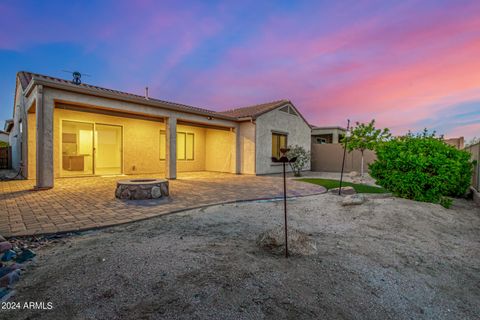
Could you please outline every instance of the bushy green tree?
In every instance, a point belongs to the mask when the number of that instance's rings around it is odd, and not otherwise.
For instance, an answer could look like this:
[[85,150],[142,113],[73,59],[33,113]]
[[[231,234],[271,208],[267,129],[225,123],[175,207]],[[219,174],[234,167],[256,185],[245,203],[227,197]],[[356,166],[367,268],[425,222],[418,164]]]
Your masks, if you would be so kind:
[[8,147],[9,145],[7,142],[1,141],[0,142],[0,147]]
[[306,166],[309,162],[311,157],[310,152],[306,151],[303,147],[298,145],[294,145],[289,147],[290,150],[288,152],[286,156],[290,159],[294,158],[295,157],[297,158],[295,162],[289,164],[294,174],[294,176],[298,177],[301,176],[301,172]]
[[448,197],[463,196],[470,185],[473,166],[468,152],[457,149],[445,143],[442,138],[436,137],[435,133],[429,134],[426,129],[423,133],[415,135],[410,133],[405,136],[395,138],[381,144],[376,148],[377,160],[370,165],[370,173],[377,183],[400,197],[427,202],[440,203],[446,207],[450,207],[451,201]]
[[378,144],[389,139],[391,136],[390,132],[388,128],[382,129],[375,129],[375,120],[373,119],[367,124],[356,122],[356,126],[353,127],[350,131],[350,137],[344,137],[341,142],[345,145],[348,138],[347,147],[347,151],[359,150],[361,153],[361,176],[364,177],[364,150],[374,150]]

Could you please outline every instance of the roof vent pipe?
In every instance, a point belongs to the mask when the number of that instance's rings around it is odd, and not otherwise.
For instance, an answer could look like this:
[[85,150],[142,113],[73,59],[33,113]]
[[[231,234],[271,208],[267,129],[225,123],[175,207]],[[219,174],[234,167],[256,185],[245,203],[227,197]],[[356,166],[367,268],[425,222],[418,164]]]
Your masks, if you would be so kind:
[[148,86],[146,87],[145,88],[145,99],[149,100],[147,99],[149,99],[149,95],[148,90],[149,90]]

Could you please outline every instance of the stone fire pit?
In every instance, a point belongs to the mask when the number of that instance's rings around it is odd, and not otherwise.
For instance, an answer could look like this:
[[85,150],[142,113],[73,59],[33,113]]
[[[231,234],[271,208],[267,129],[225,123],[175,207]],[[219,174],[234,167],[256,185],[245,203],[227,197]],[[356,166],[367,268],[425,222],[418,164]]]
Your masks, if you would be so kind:
[[169,196],[169,187],[168,180],[164,179],[132,179],[128,180],[123,180],[117,181],[117,185],[115,193],[116,198],[127,200],[134,200],[157,199]]

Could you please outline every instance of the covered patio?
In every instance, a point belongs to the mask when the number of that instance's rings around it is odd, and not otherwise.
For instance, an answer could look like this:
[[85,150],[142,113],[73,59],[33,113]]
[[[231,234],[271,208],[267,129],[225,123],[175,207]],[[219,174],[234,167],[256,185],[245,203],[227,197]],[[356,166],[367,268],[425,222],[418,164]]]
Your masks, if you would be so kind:
[[[34,191],[35,180],[17,180],[6,182],[0,182],[0,233],[4,236],[20,236],[84,230],[121,224],[198,207],[230,202],[281,197],[283,193],[283,186],[281,178],[277,176],[254,176],[207,172],[197,172],[179,173],[177,180],[170,180],[170,200],[161,202],[155,201],[123,201],[116,199],[114,193],[117,180],[126,178],[121,176],[99,177],[64,178],[55,179],[55,188],[42,191]],[[288,184],[288,196],[304,196],[322,193],[327,191],[322,187],[289,179]],[[155,178],[159,175],[147,175],[129,176],[129,178]]]

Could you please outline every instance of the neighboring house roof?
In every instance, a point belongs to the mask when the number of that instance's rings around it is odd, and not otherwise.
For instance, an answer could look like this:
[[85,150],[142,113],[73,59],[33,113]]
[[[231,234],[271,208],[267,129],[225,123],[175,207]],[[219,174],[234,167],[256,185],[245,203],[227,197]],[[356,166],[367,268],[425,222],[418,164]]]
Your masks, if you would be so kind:
[[455,147],[460,150],[464,148],[464,137],[463,136],[456,138],[452,138],[444,139],[444,142]]
[[339,126],[329,126],[323,127],[315,126],[311,126],[312,130],[316,130],[314,129],[321,130],[333,130],[335,129],[343,131],[347,131],[347,129]]
[[5,120],[4,127],[4,132],[8,134],[10,133],[11,129],[12,129],[14,124],[13,119],[7,119],[9,120]]
[[[210,116],[235,121],[243,120],[246,118],[250,118],[254,119],[262,114],[271,111],[288,103],[292,105],[291,101],[285,99],[256,105],[238,108],[219,112],[203,108],[182,104],[166,101],[125,92],[104,88],[83,83],[78,85],[74,84],[70,81],[58,78],[24,71],[20,71],[17,75],[23,90],[27,89],[33,79],[39,79],[48,81],[73,88],[83,88],[87,90],[92,90],[101,93],[105,93],[112,94],[119,98],[123,97],[146,101],[155,103],[160,107],[165,107],[171,109]],[[299,113],[304,121],[308,124],[304,117]]]

